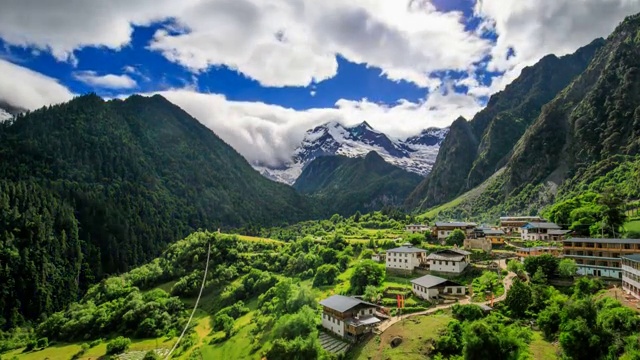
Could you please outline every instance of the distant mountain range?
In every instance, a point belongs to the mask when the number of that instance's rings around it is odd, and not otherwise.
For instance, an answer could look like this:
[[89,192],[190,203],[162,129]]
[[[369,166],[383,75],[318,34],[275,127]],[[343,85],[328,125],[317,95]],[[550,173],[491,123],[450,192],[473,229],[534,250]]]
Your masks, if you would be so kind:
[[377,153],[387,162],[410,172],[424,176],[429,173],[436,159],[441,144],[448,132],[449,128],[427,128],[417,135],[403,140],[394,139],[374,129],[366,121],[350,128],[337,122],[329,122],[307,131],[303,140],[293,153],[290,162],[278,168],[255,165],[254,166],[263,176],[284,183],[293,184],[310,162],[321,156],[341,155],[352,158],[363,157],[373,151]]

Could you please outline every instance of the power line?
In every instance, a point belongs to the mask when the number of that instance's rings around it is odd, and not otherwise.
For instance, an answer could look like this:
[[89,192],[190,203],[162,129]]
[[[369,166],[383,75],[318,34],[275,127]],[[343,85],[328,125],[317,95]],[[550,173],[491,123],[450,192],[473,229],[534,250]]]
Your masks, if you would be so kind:
[[170,351],[165,358],[165,360],[169,359],[172,353],[177,347],[187,330],[198,306],[205,285],[209,262],[211,244],[209,243],[205,268],[205,270],[202,283],[197,300],[196,301],[190,317],[187,323],[180,336]]

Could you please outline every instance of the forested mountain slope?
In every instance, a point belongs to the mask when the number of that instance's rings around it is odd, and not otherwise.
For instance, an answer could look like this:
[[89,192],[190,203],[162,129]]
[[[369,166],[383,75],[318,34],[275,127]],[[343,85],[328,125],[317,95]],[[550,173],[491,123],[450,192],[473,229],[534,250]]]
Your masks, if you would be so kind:
[[363,158],[351,158],[343,156],[325,156],[317,158],[307,165],[293,186],[302,193],[312,195],[322,203],[326,205],[328,213],[337,213],[349,216],[357,211],[366,212],[380,209],[385,206],[400,206],[406,197],[423,178],[419,175],[407,171],[388,163],[378,154],[372,151]]
[[0,275],[0,320],[6,318],[5,327],[17,326],[23,317],[34,318],[58,309],[104,275],[127,270],[154,257],[168,244],[199,228],[212,229],[250,224],[279,224],[314,216],[310,204],[290,187],[267,180],[250,167],[244,158],[195,119],[160,96],[150,97],[133,96],[125,100],[105,101],[95,95],[86,95],[64,104],[38,110],[0,124]]
[[543,105],[551,100],[586,68],[595,53],[604,43],[604,39],[598,39],[570,55],[559,58],[554,55],[548,55],[533,66],[525,68],[517,79],[502,91],[492,96],[486,108],[481,111],[467,124],[463,123],[464,119],[459,119],[454,123],[441,148],[432,171],[407,200],[407,205],[411,208],[419,207],[423,209],[449,200],[483,182],[504,165],[517,141],[539,115]]
[[[564,192],[572,192],[571,185],[580,183],[580,177],[586,174],[594,174],[595,167],[610,168],[611,158],[616,157],[615,163],[629,169],[623,162],[633,162],[640,153],[640,14],[627,18],[607,39],[605,45],[597,51],[593,59],[584,72],[547,104],[513,149],[502,173],[484,184],[484,190],[475,196],[468,197],[442,215],[475,217],[519,213],[533,213],[553,201],[559,185]],[[624,188],[635,179],[631,176],[618,178],[607,183]],[[594,181],[606,175],[606,173],[598,176]]]

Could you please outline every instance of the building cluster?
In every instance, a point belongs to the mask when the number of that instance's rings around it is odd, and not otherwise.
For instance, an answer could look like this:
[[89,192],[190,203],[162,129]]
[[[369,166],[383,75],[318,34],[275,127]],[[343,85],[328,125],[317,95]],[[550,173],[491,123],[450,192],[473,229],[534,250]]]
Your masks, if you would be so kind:
[[433,252],[427,255],[427,250],[416,247],[410,243],[406,243],[399,247],[390,249],[386,251],[386,256],[379,254],[372,255],[373,260],[381,261],[384,259],[386,269],[388,270],[410,274],[418,269],[455,274],[460,274],[467,266],[470,262],[470,252],[459,249],[447,249]]

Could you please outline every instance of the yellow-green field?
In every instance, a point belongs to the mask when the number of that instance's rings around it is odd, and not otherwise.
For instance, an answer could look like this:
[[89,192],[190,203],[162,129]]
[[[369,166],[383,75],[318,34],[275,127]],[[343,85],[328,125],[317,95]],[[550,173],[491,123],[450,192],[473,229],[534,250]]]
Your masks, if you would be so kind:
[[[406,319],[392,326],[382,334],[375,336],[365,343],[354,348],[351,353],[353,359],[381,360],[390,359],[401,359],[405,360],[420,359],[428,359],[432,349],[432,343],[438,337],[439,331],[445,328],[448,323],[452,318],[446,314],[437,314],[425,316],[417,316]],[[403,340],[401,344],[395,348],[390,347],[390,340],[396,337],[401,337]]]
[[632,221],[625,223],[624,228],[628,231],[633,231],[640,232],[640,220],[636,220]]
[[534,332],[529,348],[533,359],[543,359],[548,360],[561,359],[558,355],[559,349],[558,345],[547,342],[549,341],[544,340],[540,332]]

